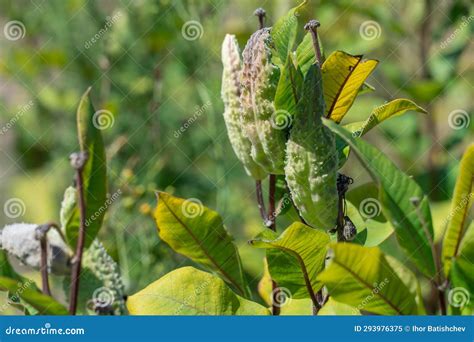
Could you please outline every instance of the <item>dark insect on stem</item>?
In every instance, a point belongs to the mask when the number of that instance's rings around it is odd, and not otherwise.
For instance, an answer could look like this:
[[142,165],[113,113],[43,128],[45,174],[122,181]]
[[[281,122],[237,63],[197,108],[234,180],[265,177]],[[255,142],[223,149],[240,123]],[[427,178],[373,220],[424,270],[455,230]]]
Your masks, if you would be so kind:
[[254,15],[258,17],[259,21],[259,29],[265,28],[264,27],[264,23],[266,15],[266,11],[262,8],[258,8],[254,11]]
[[348,190],[350,185],[353,183],[353,179],[345,175],[338,173],[337,182],[337,189],[339,198],[338,203],[338,215],[335,229],[331,230],[331,232],[337,232],[337,238],[338,242],[350,241],[354,238],[357,233],[356,227],[347,215],[347,207],[345,195]]

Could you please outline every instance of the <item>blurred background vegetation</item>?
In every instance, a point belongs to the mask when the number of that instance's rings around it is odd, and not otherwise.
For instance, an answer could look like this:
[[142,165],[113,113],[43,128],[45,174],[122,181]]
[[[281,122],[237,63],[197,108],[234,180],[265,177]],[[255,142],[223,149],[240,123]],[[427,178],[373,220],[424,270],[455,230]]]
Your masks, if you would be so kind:
[[[108,110],[114,115],[113,126],[103,131],[109,162],[109,193],[121,190],[121,196],[109,209],[100,237],[111,255],[119,262],[129,293],[133,293],[172,269],[188,262],[159,241],[151,214],[155,203],[155,189],[165,190],[184,198],[199,198],[205,205],[218,211],[240,245],[244,266],[255,283],[261,275],[263,252],[246,247],[245,241],[262,229],[255,200],[254,182],[248,177],[234,155],[226,135],[220,91],[221,72],[220,45],[226,32],[236,34],[242,48],[259,23],[252,13],[258,6],[266,9],[268,26],[298,2],[293,0],[258,1],[98,0],[0,0],[0,27],[15,19],[24,24],[24,37],[13,41],[0,34],[0,127],[13,126],[0,134],[0,204],[15,196],[26,204],[22,221],[38,223],[59,219],[59,210],[64,190],[72,181],[73,174],[67,157],[78,148],[75,125],[75,111],[81,94],[91,85],[96,109]],[[450,123],[450,113],[461,111],[471,118],[474,75],[472,34],[474,27],[472,3],[468,0],[373,0],[359,1],[337,0],[311,0],[301,19],[318,18],[321,23],[320,35],[326,54],[338,49],[380,60],[380,64],[368,81],[376,91],[360,96],[344,120],[348,122],[366,119],[374,107],[392,99],[402,97],[410,98],[429,111],[427,116],[412,113],[389,121],[371,132],[367,138],[393,159],[401,169],[416,177],[432,200],[435,219],[445,217],[457,173],[458,161],[466,144],[473,139],[473,122],[455,130]],[[370,180],[363,169],[352,157],[345,170],[359,185]],[[375,21],[381,29],[374,39],[365,39],[359,31],[363,22]],[[197,39],[189,40],[182,33],[183,25],[192,20],[203,25]],[[394,241],[390,239],[381,246],[389,253],[397,254]],[[0,225],[19,220],[6,217],[0,212]],[[281,229],[292,217],[279,219]],[[439,230],[444,219],[438,219]]]

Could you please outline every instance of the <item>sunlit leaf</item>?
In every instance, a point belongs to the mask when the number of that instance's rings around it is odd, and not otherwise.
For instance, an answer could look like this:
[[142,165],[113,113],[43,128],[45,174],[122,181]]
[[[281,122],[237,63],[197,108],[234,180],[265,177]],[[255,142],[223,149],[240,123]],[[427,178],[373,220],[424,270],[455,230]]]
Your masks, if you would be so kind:
[[[270,231],[266,231],[258,237],[248,242],[252,245],[259,248],[274,249],[280,251],[276,253],[267,253],[267,257],[270,274],[273,280],[277,282],[278,286],[287,288],[290,291],[293,298],[307,298],[312,296],[320,289],[321,284],[316,281],[316,277],[323,270],[326,253],[326,248],[330,240],[328,234],[320,230],[317,230],[298,222],[291,224],[280,236]],[[287,257],[281,257],[283,253]]]
[[403,314],[408,315],[418,313],[414,297],[402,281],[396,274],[379,249],[375,247],[370,248],[348,243],[338,243],[331,246],[334,256],[325,271],[317,278],[327,286],[330,294],[335,300],[352,306],[358,309],[384,315],[396,315]]
[[454,191],[450,214],[448,218],[449,222],[444,238],[443,243],[442,256],[445,274],[449,275],[452,259],[458,255],[460,243],[468,224],[467,220],[472,201],[473,193],[474,167],[474,143],[467,148],[462,158],[459,169],[459,173]]
[[323,316],[328,315],[332,316],[337,315],[342,315],[347,316],[352,315],[360,315],[360,314],[359,310],[352,306],[342,303],[338,302],[332,298],[330,296],[328,300],[320,310],[319,309],[318,315]]
[[336,51],[330,55],[322,65],[323,87],[326,106],[326,116],[337,123],[341,121],[352,105],[360,89],[369,75],[375,68],[378,62],[375,60],[363,60],[361,56],[354,56],[341,51]]
[[232,285],[241,295],[250,296],[242,270],[240,256],[232,238],[224,227],[222,219],[218,213],[203,206],[199,200],[193,199],[187,200],[175,197],[163,192],[157,192],[158,203],[154,214],[160,238],[169,245],[172,249],[196,262],[217,273],[226,281]]
[[235,294],[221,279],[206,272],[201,271],[191,267],[185,267],[172,271],[137,293],[129,297],[127,301],[127,307],[131,315],[269,315],[269,310],[261,305],[243,298]]
[[379,184],[379,198],[384,214],[394,227],[399,244],[424,274],[431,277],[435,274],[435,267],[430,243],[433,239],[433,231],[431,215],[428,199],[416,182],[397,168],[382,152],[361,139],[355,137],[348,131],[330,120],[325,119],[323,123],[347,143],[374,180]]

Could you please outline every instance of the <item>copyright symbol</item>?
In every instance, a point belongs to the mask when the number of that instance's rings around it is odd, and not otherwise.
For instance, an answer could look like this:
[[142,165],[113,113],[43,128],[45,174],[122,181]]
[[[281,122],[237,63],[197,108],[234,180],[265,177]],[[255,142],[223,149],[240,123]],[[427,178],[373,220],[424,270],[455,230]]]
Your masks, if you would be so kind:
[[410,326],[406,325],[408,326],[405,326],[404,330],[407,332],[410,332]]

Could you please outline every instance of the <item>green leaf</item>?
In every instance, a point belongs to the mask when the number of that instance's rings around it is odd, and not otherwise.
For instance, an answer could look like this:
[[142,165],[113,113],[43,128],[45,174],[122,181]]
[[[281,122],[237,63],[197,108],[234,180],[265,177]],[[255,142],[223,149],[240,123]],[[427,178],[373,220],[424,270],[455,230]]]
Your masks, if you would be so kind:
[[360,89],[369,75],[374,70],[378,63],[376,60],[363,60],[361,55],[354,56],[341,51],[334,51],[326,60],[322,65],[323,85],[324,96],[326,104],[326,112],[325,117],[332,119],[335,122],[339,123],[343,118],[352,105]]
[[248,242],[252,245],[259,248],[274,249],[280,250],[276,253],[267,253],[267,257],[270,273],[273,280],[281,287],[287,288],[291,293],[292,298],[307,298],[313,296],[320,289],[321,284],[317,282],[316,277],[323,269],[328,245],[330,240],[328,234],[320,230],[313,229],[299,222],[296,222],[291,225],[279,236],[268,230],[255,239]]
[[172,249],[222,276],[224,280],[233,286],[241,295],[250,296],[246,281],[243,274],[240,257],[232,238],[224,227],[221,216],[216,212],[203,206],[199,200],[195,199],[186,200],[172,196],[164,192],[157,192],[158,203],[154,214],[160,238],[169,245]]
[[283,69],[282,69],[275,96],[275,108],[277,112],[277,117],[274,119],[278,120],[278,111],[284,111],[280,114],[285,114],[290,116],[286,118],[282,117],[282,120],[286,119],[291,121],[296,111],[296,104],[297,104],[303,83],[303,76],[300,71],[296,69],[292,60],[291,56],[289,56]]
[[374,109],[369,117],[365,121],[353,123],[349,125],[343,126],[353,132],[354,135],[360,136],[364,135],[374,127],[380,123],[392,117],[396,116],[401,115],[408,111],[414,111],[426,114],[428,113],[425,110],[417,105],[413,102],[409,100],[405,99],[397,99],[382,105]]
[[295,41],[297,35],[299,10],[307,4],[307,0],[303,0],[305,1],[298,6],[291,9],[287,14],[282,17],[275,23],[271,29],[271,36],[274,43],[277,54],[282,64],[286,62],[289,55],[293,48]]
[[210,274],[196,269],[192,267],[183,267],[169,273],[137,293],[129,297],[127,301],[127,307],[131,315],[269,315],[269,310],[261,305],[243,298],[235,294],[221,279]]
[[329,293],[336,301],[347,304],[362,310],[384,315],[395,315],[399,314],[412,315],[418,313],[414,297],[387,261],[379,248],[374,247],[370,248],[348,243],[331,244],[334,255],[329,266],[318,278],[327,286]]
[[[361,139],[355,138],[351,133],[330,120],[324,119],[324,124],[349,144],[355,154],[374,180],[379,184],[381,205],[385,215],[394,227],[399,244],[404,249],[406,253],[426,276],[431,277],[435,274],[435,266],[429,241],[433,241],[433,231],[431,215],[428,199],[415,181],[407,175],[402,172],[380,151]],[[416,199],[418,207],[411,202]]]
[[[96,127],[99,118],[95,117],[95,111],[92,105],[89,94],[91,89],[90,88],[83,94],[77,110],[77,123],[80,151],[88,153],[88,159],[83,171],[84,192],[86,208],[86,224],[85,249],[89,246],[97,235],[101,227],[106,207],[107,184],[106,165],[106,159],[104,145],[100,129]],[[70,246],[74,248],[76,244],[79,231],[79,220],[80,218],[78,204],[70,215],[66,227],[66,237]]]
[[321,316],[328,315],[332,316],[339,315],[349,316],[360,315],[360,311],[357,309],[349,305],[335,301],[334,299],[330,297],[323,307],[319,310],[318,315]]
[[447,276],[449,274],[452,261],[458,254],[460,243],[467,226],[468,213],[471,207],[471,203],[473,195],[474,165],[474,144],[470,144],[463,156],[460,164],[459,173],[456,183],[449,218],[449,223],[443,241],[442,258],[444,266],[444,271]]
[[0,277],[4,277],[11,278],[11,279],[23,281],[24,279],[22,276],[17,273],[16,272],[11,265],[8,259],[7,252],[1,249],[0,250]]
[[68,315],[68,310],[64,306],[51,297],[40,292],[32,281],[23,282],[4,277],[0,277],[0,290],[7,291],[14,297],[19,297],[37,310],[38,310],[39,314],[46,315]]

